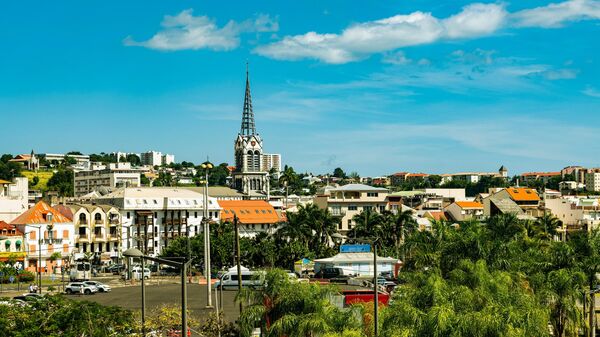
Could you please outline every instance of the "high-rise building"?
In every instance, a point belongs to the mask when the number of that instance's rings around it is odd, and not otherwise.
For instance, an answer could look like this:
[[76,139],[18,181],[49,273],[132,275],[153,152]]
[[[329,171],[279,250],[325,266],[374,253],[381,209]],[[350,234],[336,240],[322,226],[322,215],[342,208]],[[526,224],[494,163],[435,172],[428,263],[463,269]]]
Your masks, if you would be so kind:
[[263,143],[261,137],[256,131],[254,116],[252,105],[249,79],[248,68],[246,74],[246,85],[242,120],[240,132],[236,138],[234,146],[235,160],[235,169],[232,174],[232,186],[239,191],[248,195],[264,195],[268,196],[269,188],[269,183],[268,172],[264,170],[263,163]]
[[164,154],[161,159],[162,166],[163,165],[169,165],[175,162],[175,158],[174,155],[168,154]]
[[162,165],[162,154],[161,152],[153,151],[147,151],[149,152],[142,153],[140,154],[141,164],[144,165],[154,166],[158,166]]
[[596,192],[600,191],[600,172],[596,172],[592,171],[593,172],[586,173],[585,176],[585,182],[586,190]]
[[279,179],[281,170],[281,155],[279,154],[263,154],[262,159],[262,170],[268,172],[270,172],[273,168],[274,170],[273,176],[274,175],[276,179]]

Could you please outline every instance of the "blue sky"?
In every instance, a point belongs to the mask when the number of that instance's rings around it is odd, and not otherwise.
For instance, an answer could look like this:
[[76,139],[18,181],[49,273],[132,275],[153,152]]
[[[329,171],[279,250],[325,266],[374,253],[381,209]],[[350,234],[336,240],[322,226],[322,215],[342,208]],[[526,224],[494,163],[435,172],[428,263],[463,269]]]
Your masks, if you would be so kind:
[[0,6],[0,114],[3,126],[1,153],[81,151],[85,153],[118,151],[137,152],[153,149],[177,155],[175,159],[199,162],[209,156],[213,162],[232,162],[234,138],[239,130],[244,88],[245,63],[248,59],[257,129],[264,139],[265,152],[282,154],[283,161],[301,172],[331,172],[336,166],[365,175],[382,175],[398,171],[451,172],[471,170],[494,171],[503,163],[512,174],[534,170],[549,171],[573,164],[600,167],[600,1],[574,0],[554,3],[543,1],[486,2],[422,1],[370,1],[360,6],[348,1],[256,1],[219,4],[195,1],[108,1],[12,2]]

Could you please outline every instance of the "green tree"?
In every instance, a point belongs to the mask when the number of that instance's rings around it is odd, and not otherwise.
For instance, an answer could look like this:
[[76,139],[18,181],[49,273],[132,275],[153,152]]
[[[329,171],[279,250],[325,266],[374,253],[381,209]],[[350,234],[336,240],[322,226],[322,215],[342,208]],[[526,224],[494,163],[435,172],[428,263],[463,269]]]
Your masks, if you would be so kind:
[[39,178],[38,176],[34,176],[30,185],[32,186],[32,187],[37,185],[38,184],[40,179]]
[[73,196],[74,191],[73,182],[73,172],[71,169],[59,168],[47,182],[47,186],[49,190],[58,192],[59,196],[67,196],[65,197]]
[[0,158],[0,162],[5,163],[5,164],[9,162],[9,160],[13,159],[13,155],[11,154],[3,154]]
[[0,162],[0,179],[10,181],[16,177],[22,176],[21,175],[21,171],[23,167],[22,165],[18,163],[11,162],[3,163],[5,162]]
[[345,173],[342,168],[338,167],[334,169],[333,173],[333,177],[339,178],[343,179],[347,177]]

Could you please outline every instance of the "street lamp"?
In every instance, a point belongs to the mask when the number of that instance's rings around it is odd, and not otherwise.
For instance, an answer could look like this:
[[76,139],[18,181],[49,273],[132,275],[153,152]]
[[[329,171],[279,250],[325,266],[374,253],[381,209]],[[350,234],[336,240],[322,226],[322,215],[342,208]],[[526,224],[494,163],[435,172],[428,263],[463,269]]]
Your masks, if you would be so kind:
[[[367,243],[372,245],[373,249],[373,264],[374,262],[373,271],[373,280],[374,302],[374,337],[378,337],[378,289],[377,255],[377,246],[376,244],[379,238],[375,237],[373,238],[353,238],[354,241],[361,243]],[[334,233],[331,237],[340,241],[348,238],[338,233]]]
[[589,335],[590,337],[594,337],[596,336],[595,313],[595,294],[600,292],[600,287],[598,287],[592,290],[584,291],[584,295],[583,302],[584,315],[585,317],[586,307],[585,305],[586,301],[586,295],[590,295],[590,309],[589,322],[590,328]]
[[205,172],[205,183],[203,203],[203,216],[202,220],[204,224],[203,228],[204,234],[204,249],[205,275],[207,282],[207,308],[212,308],[211,283],[211,272],[210,249],[210,225],[208,217],[208,207],[209,203],[208,198],[208,174],[209,170],[213,168],[213,164],[208,161],[200,165]]
[[185,262],[178,262],[170,260],[148,256],[144,255],[141,251],[135,248],[130,248],[123,252],[124,257],[138,258],[141,260],[142,272],[141,289],[142,287],[142,335],[145,336],[145,294],[144,271],[144,260],[146,259],[171,266],[181,268],[181,291],[182,313],[181,311],[182,319],[182,329],[181,336],[187,336],[187,284],[185,280],[188,266],[192,263],[192,259]]

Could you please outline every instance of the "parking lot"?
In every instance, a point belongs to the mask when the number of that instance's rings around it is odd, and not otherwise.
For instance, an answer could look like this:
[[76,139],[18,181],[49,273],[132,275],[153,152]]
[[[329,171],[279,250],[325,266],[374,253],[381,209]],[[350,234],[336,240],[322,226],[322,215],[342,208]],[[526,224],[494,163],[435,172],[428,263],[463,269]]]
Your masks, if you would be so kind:
[[[94,301],[103,305],[114,305],[133,310],[141,310],[141,287],[139,283],[137,285],[123,287],[113,288],[111,292],[84,296],[74,295],[68,295],[68,297],[77,300],[85,300]],[[146,311],[164,304],[181,304],[181,288],[180,284],[163,284],[159,285],[146,285]],[[190,311],[190,315],[199,320],[205,319],[210,311],[214,311],[216,309],[206,309],[206,286],[197,284],[188,284],[188,307]],[[223,304],[223,310],[226,321],[235,321],[239,316],[239,307],[234,301],[236,291],[222,291]],[[213,292],[213,306],[215,305],[214,290]]]

